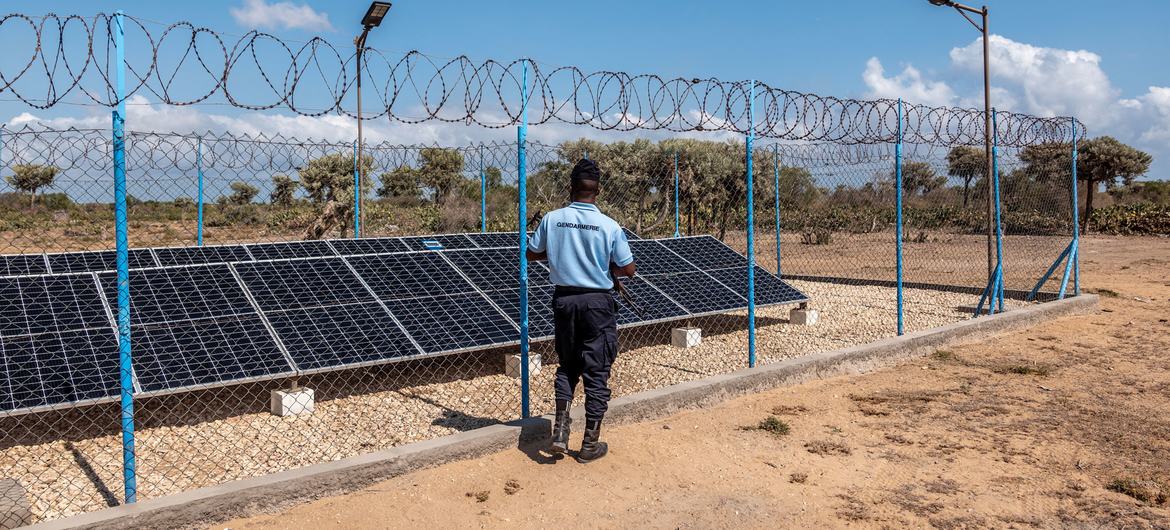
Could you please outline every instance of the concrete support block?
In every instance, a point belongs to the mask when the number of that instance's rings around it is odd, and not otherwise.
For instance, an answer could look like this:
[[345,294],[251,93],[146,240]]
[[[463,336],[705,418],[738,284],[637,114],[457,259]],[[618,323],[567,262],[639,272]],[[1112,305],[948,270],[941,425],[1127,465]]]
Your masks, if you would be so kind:
[[[507,354],[505,357],[505,374],[510,377],[517,378],[521,378],[521,371],[522,363],[520,354]],[[540,374],[542,366],[542,359],[541,354],[536,354],[530,352],[528,356],[529,360],[529,372],[530,376]]]
[[815,324],[819,318],[819,314],[817,310],[804,307],[799,308],[795,308],[791,310],[789,319],[791,324],[798,325],[803,325],[810,326]]
[[313,389],[306,388],[274,390],[271,393],[271,414],[283,417],[291,415],[308,414],[312,413],[315,408],[315,393]]
[[695,327],[672,328],[671,341],[673,346],[679,348],[691,348],[700,345],[702,341],[702,333],[701,328]]
[[25,490],[17,480],[3,477],[0,481],[0,529],[6,530],[30,525],[36,522]]

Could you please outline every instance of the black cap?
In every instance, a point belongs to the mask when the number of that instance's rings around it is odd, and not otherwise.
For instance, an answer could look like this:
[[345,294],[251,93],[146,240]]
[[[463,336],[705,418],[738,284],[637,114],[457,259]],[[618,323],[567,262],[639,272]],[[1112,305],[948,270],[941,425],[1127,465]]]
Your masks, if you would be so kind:
[[571,174],[571,180],[587,180],[600,181],[600,170],[594,162],[588,159],[581,159],[574,167]]

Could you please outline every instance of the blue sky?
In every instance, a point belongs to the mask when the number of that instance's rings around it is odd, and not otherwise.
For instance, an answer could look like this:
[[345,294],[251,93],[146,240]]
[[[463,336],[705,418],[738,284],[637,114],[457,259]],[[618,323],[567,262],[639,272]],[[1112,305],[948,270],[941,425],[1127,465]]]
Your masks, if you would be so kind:
[[[371,34],[369,45],[387,51],[420,50],[439,58],[459,55],[506,60],[527,56],[549,64],[688,77],[756,78],[778,87],[845,97],[899,97],[930,104],[981,106],[978,33],[951,10],[932,6],[925,0],[844,0],[829,2],[595,1],[583,2],[399,0],[383,25]],[[996,106],[1036,114],[1075,114],[1090,127],[1091,134],[1110,134],[1156,154],[1155,177],[1170,178],[1170,40],[1163,24],[1170,19],[1170,3],[1163,0],[1128,0],[1121,2],[1034,0],[990,0]],[[206,0],[191,2],[7,0],[1,10],[37,15],[49,12],[88,15],[122,9],[135,16],[162,22],[184,20],[237,35],[255,27],[295,40],[317,35],[347,47],[369,2],[362,0]],[[348,132],[346,120],[325,118],[311,122],[294,120],[287,111],[243,112],[220,104],[173,110],[150,106],[130,115],[130,127],[177,127],[249,130],[278,128],[321,136],[343,137]],[[403,126],[387,124],[371,127],[374,138],[448,142],[511,137],[511,133],[454,125]],[[108,110],[68,105],[46,110],[29,109],[0,92],[0,117],[12,124],[39,118],[53,124],[80,124],[108,118]],[[589,133],[550,125],[532,135],[549,141]],[[8,32],[0,31],[0,47],[18,47]]]

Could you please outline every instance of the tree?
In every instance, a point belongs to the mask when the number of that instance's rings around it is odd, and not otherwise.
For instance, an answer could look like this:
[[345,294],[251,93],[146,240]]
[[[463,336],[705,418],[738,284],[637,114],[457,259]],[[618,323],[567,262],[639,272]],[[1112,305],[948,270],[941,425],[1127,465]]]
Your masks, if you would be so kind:
[[[903,164],[902,171],[902,186],[904,191],[911,195],[919,194],[924,195],[945,185],[947,178],[937,175],[930,163],[917,161],[908,161]],[[890,177],[893,178],[893,172]]]
[[1094,197],[1100,184],[1104,183],[1107,190],[1113,190],[1122,185],[1130,185],[1136,177],[1145,174],[1148,170],[1153,158],[1149,154],[1122,143],[1109,136],[1101,136],[1078,144],[1079,155],[1077,177],[1085,182],[1086,194],[1084,214],[1081,218],[1082,231],[1087,232],[1088,221],[1092,213]]
[[[351,153],[339,152],[312,159],[300,172],[302,186],[308,196],[310,202],[318,207],[318,215],[306,231],[305,239],[319,239],[332,229],[339,229],[342,237],[346,237],[348,227],[352,224],[355,198],[354,193],[354,159]],[[364,189],[369,187],[369,172],[373,165],[373,158],[369,155],[362,155],[361,162]]]
[[[1101,184],[1105,184],[1107,190],[1114,190],[1121,186],[1131,184],[1137,176],[1144,175],[1153,159],[1150,155],[1107,136],[1078,141],[1078,156],[1077,179],[1082,182],[1085,189],[1085,205],[1083,214],[1080,218],[1082,231],[1087,231],[1087,223],[1092,213],[1094,198]],[[1038,181],[1054,184],[1066,189],[1071,175],[1072,159],[1070,144],[1045,143],[1026,147],[1021,153],[1021,159],[1026,165],[1025,169],[1031,177]]]
[[420,191],[417,173],[415,169],[405,165],[400,166],[389,172],[382,173],[379,177],[381,185],[376,191],[377,196],[385,198],[401,198],[406,197],[417,199],[420,197]]
[[963,207],[967,208],[969,201],[969,194],[971,185],[978,177],[983,176],[986,171],[986,159],[985,150],[971,146],[957,146],[947,154],[948,174],[952,177],[963,179]]
[[34,206],[37,194],[40,189],[51,186],[59,170],[53,166],[33,164],[14,164],[13,169],[14,174],[6,177],[7,182],[19,191],[30,193],[30,208]]
[[273,186],[274,186],[270,199],[272,204],[281,207],[287,207],[292,205],[294,201],[296,191],[300,186],[299,182],[284,174],[277,174],[272,177]]
[[419,150],[420,166],[416,171],[417,181],[432,191],[434,204],[442,205],[456,188],[463,174],[464,160],[462,153],[455,149],[443,148],[424,148]]
[[220,202],[235,205],[242,205],[249,204],[259,192],[258,188],[244,182],[238,181],[230,183],[230,188],[233,193],[225,198],[221,198]]

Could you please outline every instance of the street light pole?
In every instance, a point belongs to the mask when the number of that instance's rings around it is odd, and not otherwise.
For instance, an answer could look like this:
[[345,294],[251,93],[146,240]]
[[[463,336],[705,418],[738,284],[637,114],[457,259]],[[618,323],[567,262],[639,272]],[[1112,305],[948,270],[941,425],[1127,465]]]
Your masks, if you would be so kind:
[[356,103],[357,125],[357,160],[358,182],[356,183],[358,198],[357,204],[358,226],[358,232],[355,237],[360,238],[364,235],[365,225],[364,219],[366,209],[364,204],[365,192],[362,188],[365,182],[364,165],[362,161],[364,150],[362,119],[362,58],[368,33],[380,24],[391,7],[391,3],[374,1],[371,4],[362,20],[363,32],[354,40],[356,49]]
[[[985,179],[987,190],[987,263],[989,282],[994,273],[996,262],[995,228],[993,221],[995,209],[995,201],[991,184],[994,177],[993,173],[992,146],[992,124],[990,90],[988,8],[984,6],[978,9],[949,0],[929,0],[930,3],[937,6],[952,7],[982,33],[984,87],[985,121],[984,135],[985,139]],[[977,23],[968,14],[978,14],[981,18],[981,23]]]

